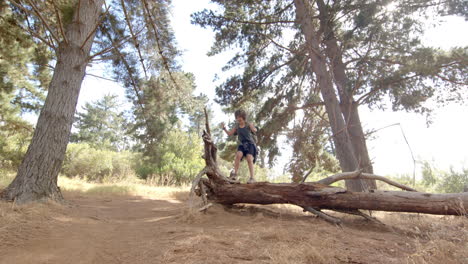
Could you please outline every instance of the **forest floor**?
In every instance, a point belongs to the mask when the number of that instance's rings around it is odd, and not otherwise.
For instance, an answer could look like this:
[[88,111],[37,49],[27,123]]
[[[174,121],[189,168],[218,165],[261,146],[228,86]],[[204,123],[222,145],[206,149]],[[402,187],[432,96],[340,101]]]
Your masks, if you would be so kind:
[[345,220],[343,227],[336,227],[288,205],[277,206],[249,207],[243,210],[227,211],[220,206],[210,207],[206,214],[195,212],[188,207],[188,189],[162,188],[156,187],[145,195],[123,192],[108,192],[103,189],[81,191],[77,188],[63,191],[67,204],[46,203],[17,206],[11,203],[0,202],[0,264],[23,263],[114,263],[321,263],[468,263],[468,219],[461,217],[390,213],[376,213],[377,218],[387,225],[382,226],[357,217],[335,214]]

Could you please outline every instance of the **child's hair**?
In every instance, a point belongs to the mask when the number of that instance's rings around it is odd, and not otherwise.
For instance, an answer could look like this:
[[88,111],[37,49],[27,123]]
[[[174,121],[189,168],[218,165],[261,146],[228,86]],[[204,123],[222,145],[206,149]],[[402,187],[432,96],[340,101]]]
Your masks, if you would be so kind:
[[247,119],[247,115],[245,111],[240,109],[238,110],[236,110],[235,113],[235,118],[241,117],[242,118],[245,120]]

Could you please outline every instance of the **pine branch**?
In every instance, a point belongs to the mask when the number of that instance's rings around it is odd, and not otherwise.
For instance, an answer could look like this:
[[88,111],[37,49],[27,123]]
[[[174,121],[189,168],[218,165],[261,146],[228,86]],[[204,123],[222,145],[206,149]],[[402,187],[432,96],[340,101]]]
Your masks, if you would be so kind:
[[147,73],[147,71],[145,66],[144,61],[136,36],[133,31],[129,16],[125,6],[125,1],[123,0],[121,0],[121,3],[125,19],[129,28],[130,33],[132,37],[134,45],[137,50],[144,73],[146,79],[148,78]]
[[[13,24],[22,30],[25,31],[26,31],[34,37],[38,39],[43,43],[47,45],[49,47],[54,50],[56,50],[56,47],[51,43],[47,40],[42,37],[34,31],[28,27],[24,27],[17,23]],[[0,17],[0,19],[2,19],[6,21],[7,22],[4,17]]]
[[392,84],[407,80],[420,76],[420,74],[416,74],[402,78],[399,79],[386,84],[385,86],[380,86],[371,90],[367,93],[361,96],[356,102],[359,105],[373,95]]
[[[131,69],[129,64],[125,57],[120,51],[119,49],[112,49],[120,58],[126,69],[130,79],[132,88],[134,91],[137,98],[137,103],[141,109],[143,116],[144,121],[147,127],[150,128],[149,124],[148,119],[146,116],[146,111],[144,106],[142,102],[144,102],[143,101],[139,92],[139,88],[138,88],[136,80],[132,74],[131,73]],[[109,32],[105,32],[106,36],[112,41],[112,37]]]
[[154,34],[156,41],[157,47],[160,55],[163,62],[163,64],[169,75],[171,80],[174,84],[178,90],[181,90],[173,75],[168,63],[168,59],[164,56],[162,45],[160,42],[159,35],[157,30],[155,21],[150,11],[150,9],[147,0],[143,0],[144,10],[145,15],[146,14],[147,18],[149,21],[154,32]]
[[288,65],[293,62],[296,58],[296,56],[293,56],[291,59],[281,64],[274,67],[262,77],[258,83],[259,85],[263,83],[275,72],[283,67]]
[[285,20],[267,21],[254,21],[242,20],[232,19],[220,16],[214,16],[214,18],[225,20],[225,21],[230,22],[243,24],[260,25],[282,24],[296,24],[297,22],[298,21],[290,20]]
[[[102,55],[111,51],[115,49],[119,48],[130,40],[130,36],[127,36],[122,39],[117,43],[113,43],[108,47],[105,48],[100,51],[95,53],[96,54],[91,55],[89,60],[91,60],[98,56]],[[142,32],[143,30],[142,28],[138,33],[138,34]]]
[[257,33],[266,38],[272,43],[276,46],[280,48],[288,51],[293,54],[296,54],[300,52],[301,51],[295,51],[288,48],[281,44],[280,44],[273,39],[271,38],[266,34],[259,32]]
[[444,81],[449,82],[453,84],[460,85],[468,85],[467,83],[459,82],[452,80],[449,79],[445,77],[440,74],[435,74],[435,76],[436,76]]

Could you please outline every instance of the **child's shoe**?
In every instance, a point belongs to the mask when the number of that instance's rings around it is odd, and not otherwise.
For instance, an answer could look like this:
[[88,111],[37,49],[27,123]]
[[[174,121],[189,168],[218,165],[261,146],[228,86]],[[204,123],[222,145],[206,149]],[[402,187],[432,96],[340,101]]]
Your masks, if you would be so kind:
[[237,181],[237,174],[233,171],[235,170],[231,170],[230,175],[230,180],[235,181]]
[[248,179],[247,184],[251,184],[256,182],[257,181],[253,178],[249,178],[249,181]]

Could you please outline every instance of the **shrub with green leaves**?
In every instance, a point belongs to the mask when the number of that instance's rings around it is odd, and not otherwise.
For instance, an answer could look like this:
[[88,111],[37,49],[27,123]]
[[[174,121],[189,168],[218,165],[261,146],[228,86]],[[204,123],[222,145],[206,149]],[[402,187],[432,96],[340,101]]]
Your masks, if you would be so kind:
[[444,173],[441,178],[438,184],[437,185],[437,189],[439,192],[452,193],[456,193],[463,192],[465,186],[468,186],[468,169],[464,169],[461,171],[456,171],[452,168],[450,168],[449,172]]
[[203,152],[203,147],[200,137],[194,133],[188,133],[179,129],[175,129],[168,132],[166,138],[156,148],[153,152],[159,155],[144,156],[135,163],[137,175],[141,178],[158,185],[181,185],[190,183],[193,178],[204,168],[204,162],[201,156]]
[[[20,164],[26,151],[31,138],[32,133],[28,130],[8,131],[4,130],[0,132],[0,167],[7,168],[15,171]],[[1,125],[0,128],[4,128]]]
[[127,151],[117,152],[109,150],[102,150],[93,148],[85,143],[70,143],[68,146],[66,156],[62,168],[62,173],[69,177],[78,177],[87,179],[93,181],[99,181],[101,182],[105,180],[109,181],[122,179],[134,174],[132,167],[133,153]]

